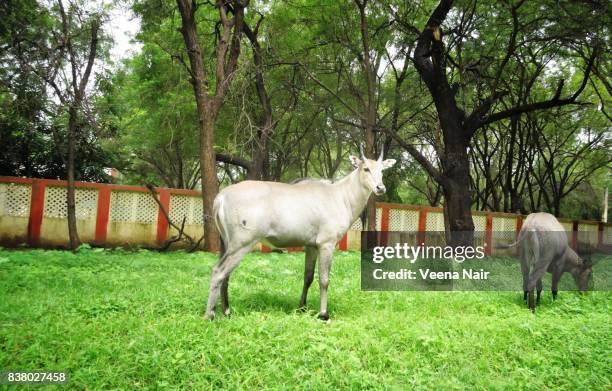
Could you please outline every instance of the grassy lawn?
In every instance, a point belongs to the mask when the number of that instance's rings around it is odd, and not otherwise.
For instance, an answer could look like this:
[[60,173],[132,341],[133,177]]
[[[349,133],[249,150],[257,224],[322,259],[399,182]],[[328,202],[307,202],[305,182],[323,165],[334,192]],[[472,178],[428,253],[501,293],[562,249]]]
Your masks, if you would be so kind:
[[[295,312],[303,280],[303,254],[250,254],[233,274],[230,287],[231,319],[219,315],[215,322],[203,322],[202,313],[215,256],[207,254],[166,253],[83,250],[76,254],[58,251],[0,251],[0,370],[68,370],[72,376],[68,388],[115,389],[301,388],[305,389],[368,388],[403,389],[409,388],[480,389],[612,389],[611,292],[593,292],[586,295],[561,291],[557,302],[553,302],[547,285],[542,304],[534,316],[526,309],[520,292],[361,292],[359,253],[339,253],[335,256],[330,287],[330,325],[317,320],[318,286],[315,279],[309,300],[310,313]],[[516,267],[517,288],[521,277]]]

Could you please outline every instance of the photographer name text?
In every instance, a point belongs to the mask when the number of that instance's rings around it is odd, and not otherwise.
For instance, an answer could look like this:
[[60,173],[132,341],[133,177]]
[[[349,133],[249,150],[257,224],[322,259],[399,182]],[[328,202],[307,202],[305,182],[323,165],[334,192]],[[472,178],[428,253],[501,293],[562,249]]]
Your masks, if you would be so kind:
[[379,280],[415,280],[419,279],[426,280],[457,280],[461,279],[480,280],[487,280],[491,272],[486,271],[483,269],[476,270],[472,269],[463,269],[461,272],[457,271],[432,271],[429,269],[418,269],[417,271],[408,269],[402,269],[395,271],[385,271],[382,269],[375,269],[373,272],[374,279]]

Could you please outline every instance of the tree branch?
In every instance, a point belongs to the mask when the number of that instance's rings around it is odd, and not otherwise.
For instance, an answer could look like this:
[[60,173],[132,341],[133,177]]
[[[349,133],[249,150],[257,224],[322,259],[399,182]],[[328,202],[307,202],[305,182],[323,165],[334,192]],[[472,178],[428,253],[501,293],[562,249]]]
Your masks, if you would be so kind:
[[576,100],[585,88],[589,78],[598,51],[594,50],[589,60],[584,73],[584,77],[579,87],[574,94],[567,98],[561,99],[560,97],[564,84],[564,80],[560,80],[555,93],[551,99],[547,100],[518,106],[492,114],[479,121],[476,121],[471,130],[473,132],[483,126],[503,119],[522,114],[571,104],[577,104]]
[[422,154],[412,145],[405,142],[396,132],[388,128],[384,130],[402,147],[424,168],[431,177],[443,186],[447,185],[447,180],[437,168],[433,166],[429,160]]
[[414,54],[414,62],[417,69],[426,83],[430,84],[432,80],[434,71],[434,64],[431,59],[432,55],[432,42],[435,41],[441,42],[441,33],[439,27],[446,17],[452,5],[453,1],[451,0],[441,0],[436,8],[431,15],[424,30],[420,34],[417,41],[417,45]]
[[226,154],[218,153],[216,153],[216,161],[234,165],[239,166],[247,170],[248,172],[251,168],[252,162],[242,158]]

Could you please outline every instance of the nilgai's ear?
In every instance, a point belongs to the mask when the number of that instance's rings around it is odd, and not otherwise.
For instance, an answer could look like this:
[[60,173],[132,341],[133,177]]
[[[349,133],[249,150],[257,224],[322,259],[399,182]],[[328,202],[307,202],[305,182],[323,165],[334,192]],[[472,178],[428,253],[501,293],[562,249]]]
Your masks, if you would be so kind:
[[355,156],[351,155],[350,154],[349,159],[351,163],[354,168],[358,168],[360,164],[361,160],[361,159]]
[[394,159],[387,159],[382,162],[383,168],[384,169],[386,169],[392,167],[396,162],[396,160]]

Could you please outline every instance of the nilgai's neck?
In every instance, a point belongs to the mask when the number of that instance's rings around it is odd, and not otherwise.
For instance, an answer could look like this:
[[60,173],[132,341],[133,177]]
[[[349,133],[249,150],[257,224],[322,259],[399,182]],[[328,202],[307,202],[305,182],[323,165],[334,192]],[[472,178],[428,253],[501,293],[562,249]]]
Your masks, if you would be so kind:
[[350,208],[351,215],[349,224],[355,221],[359,216],[363,210],[372,192],[367,186],[361,183],[359,175],[359,169],[355,169],[354,171],[336,183],[338,188],[341,193],[343,198]]

